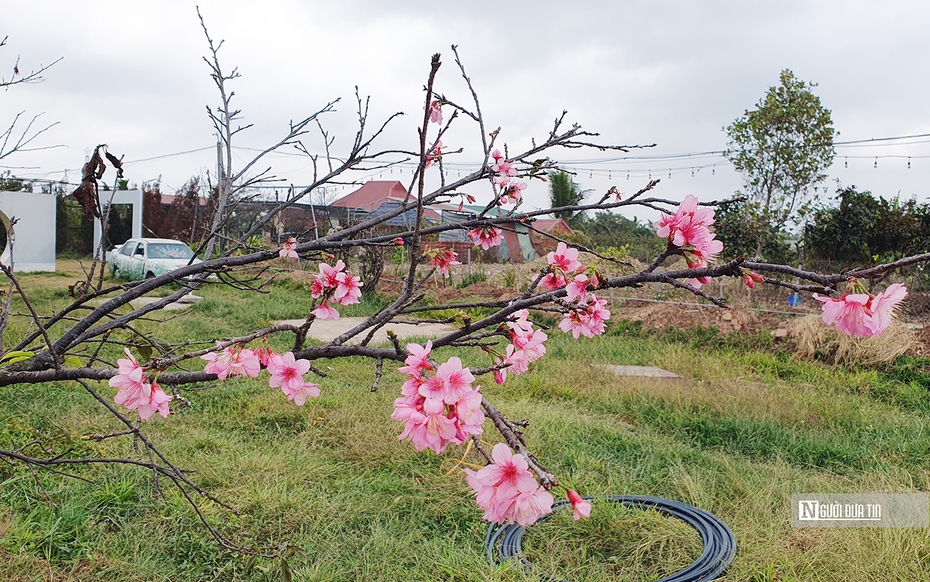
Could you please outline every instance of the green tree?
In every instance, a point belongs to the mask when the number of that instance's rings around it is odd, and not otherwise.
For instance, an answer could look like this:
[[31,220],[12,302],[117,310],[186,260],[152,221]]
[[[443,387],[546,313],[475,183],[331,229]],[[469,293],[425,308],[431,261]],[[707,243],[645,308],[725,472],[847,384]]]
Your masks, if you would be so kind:
[[654,228],[648,222],[640,223],[635,217],[631,220],[623,216],[609,212],[597,212],[593,218],[583,216],[576,219],[577,225],[577,231],[583,233],[587,238],[586,244],[598,249],[606,249],[610,247],[619,248],[626,246],[631,256],[648,263],[664,250],[666,245],[665,241],[657,236]]
[[800,81],[787,68],[780,73],[780,84],[770,88],[753,110],[748,110],[725,129],[729,139],[726,156],[744,178],[744,194],[749,200],[744,207],[753,226],[757,257],[761,257],[765,244],[765,234],[772,228],[781,233],[789,220],[806,211],[812,188],[826,178],[825,169],[831,165],[834,157],[833,142],[835,133],[830,112],[810,90],[817,84]]
[[[550,172],[548,176],[551,208],[555,208],[571,206],[579,204],[590,190],[581,190],[579,185],[573,180],[571,174],[564,171]],[[564,220],[573,227],[579,213],[571,210],[564,210],[559,212],[554,212],[553,215]]]
[[855,186],[838,188],[836,197],[838,204],[834,206],[821,206],[813,211],[803,231],[806,258],[805,263],[812,263],[818,268],[822,266],[846,268],[871,265],[877,262],[893,261],[912,254],[918,254],[930,251],[930,205],[919,203],[914,199],[902,201],[897,197],[888,200],[873,195],[868,191],[858,191]]

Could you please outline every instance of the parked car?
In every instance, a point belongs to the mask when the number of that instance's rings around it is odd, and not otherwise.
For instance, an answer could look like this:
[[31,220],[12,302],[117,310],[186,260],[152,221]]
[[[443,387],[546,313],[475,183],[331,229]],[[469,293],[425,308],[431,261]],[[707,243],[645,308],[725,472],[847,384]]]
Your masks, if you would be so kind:
[[114,248],[107,253],[107,259],[111,273],[115,276],[135,280],[139,280],[158,276],[191,263],[199,263],[201,259],[193,258],[195,253],[184,243],[176,240],[155,238],[140,238],[127,240],[123,245]]

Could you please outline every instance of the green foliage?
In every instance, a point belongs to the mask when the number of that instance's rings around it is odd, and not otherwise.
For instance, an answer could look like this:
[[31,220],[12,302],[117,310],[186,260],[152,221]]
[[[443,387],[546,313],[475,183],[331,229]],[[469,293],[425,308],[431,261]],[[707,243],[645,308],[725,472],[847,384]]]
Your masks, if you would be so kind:
[[[539,580],[515,566],[488,566],[481,546],[487,527],[461,474],[463,447],[438,456],[396,440],[402,426],[388,416],[404,378],[386,361],[380,390],[370,393],[374,364],[361,358],[316,361],[329,376],[319,380],[323,394],[298,408],[260,380],[242,379],[179,388],[193,406],[145,422],[144,429],[197,483],[241,511],[239,518],[201,499],[207,517],[225,534],[248,546],[269,545],[285,550],[286,561],[236,555],[218,548],[172,484],[161,478],[165,499],[154,492],[151,472],[143,467],[95,465],[68,469],[89,482],[0,462],[0,580],[242,580],[249,581],[296,580],[432,581]],[[896,530],[894,536],[876,536],[872,530],[838,528],[813,537],[790,527],[785,499],[791,491],[927,490],[929,484],[930,370],[927,359],[905,358],[884,370],[853,370],[794,360],[790,353],[770,353],[779,344],[766,337],[722,335],[711,329],[653,331],[638,323],[618,319],[606,335],[584,342],[553,330],[547,343],[548,356],[502,386],[481,382],[506,414],[532,422],[526,439],[563,483],[588,495],[623,493],[653,495],[686,501],[716,514],[733,528],[742,546],[728,577],[734,580],[923,580],[930,541],[927,529]],[[568,510],[527,531],[524,547],[542,571],[580,582],[655,578],[694,559],[701,547],[693,531],[665,517],[596,502],[591,520],[573,522]],[[49,383],[23,390],[19,385],[0,389],[0,449],[37,440],[56,454],[139,458],[131,439],[83,440],[84,435],[124,429],[90,396],[73,383]],[[139,322],[140,331],[173,340],[205,341],[280,319],[304,317],[311,305],[306,289],[276,281],[265,294],[244,296],[225,286],[205,286],[198,292],[206,298],[184,316]],[[37,291],[36,307],[44,313],[66,301],[67,277],[26,275],[22,283]],[[654,365],[682,375],[682,379],[617,378],[597,364]],[[13,317],[5,333],[9,342],[23,335],[29,321]],[[352,314],[370,314],[389,298],[373,296]],[[488,355],[465,352],[466,366],[488,366]],[[269,339],[276,351],[290,349],[290,336]],[[121,356],[121,347],[111,345],[99,355],[111,361]],[[102,381],[92,384],[109,400],[117,392]],[[463,353],[453,348],[438,349],[437,361]],[[12,311],[23,311],[22,302],[14,299]],[[471,452],[464,463],[482,462]],[[887,560],[905,554],[914,560]]]
[[749,110],[725,129],[729,139],[726,155],[737,171],[743,174],[748,213],[755,219],[752,232],[756,233],[757,248],[761,252],[767,232],[766,224],[779,232],[798,212],[803,214],[813,186],[827,177],[824,171],[832,163],[834,130],[830,112],[810,90],[817,85],[800,81],[786,68],[780,75],[780,85],[770,88],[753,110]]
[[[551,208],[571,206],[579,204],[589,190],[581,190],[579,185],[572,179],[572,175],[564,171],[550,172],[548,176]],[[580,213],[568,210],[558,212],[554,212],[553,215],[566,221],[571,227],[575,227],[576,218],[580,218]]]
[[487,273],[484,269],[477,268],[470,274],[464,275],[461,280],[454,285],[458,288],[465,288],[473,284],[486,282],[488,278]]
[[[716,208],[714,228],[717,238],[725,245],[722,254],[724,259],[732,259],[740,256],[752,258],[756,255],[761,240],[761,258],[766,261],[781,264],[791,264],[797,262],[797,253],[785,240],[785,236],[782,230],[771,224],[759,224],[755,215],[755,207],[745,202],[736,201],[723,204]],[[758,233],[755,237],[748,233]]]
[[13,177],[11,171],[7,170],[6,172],[0,173],[0,191],[23,191],[31,188],[31,184],[28,183],[19,178]]
[[834,207],[821,206],[813,212],[803,231],[806,262],[844,267],[862,266],[880,262],[893,261],[908,255],[930,252],[930,204],[918,204],[913,198],[903,203],[897,198],[886,200],[881,197],[876,198],[868,191],[858,191],[855,186],[838,189],[836,198],[840,203]]
[[92,220],[87,218],[80,204],[71,196],[63,192],[56,195],[56,254],[77,257],[89,256],[93,251],[93,231],[94,225]]
[[614,214],[610,212],[597,212],[593,218],[579,217],[577,229],[589,239],[589,245],[597,249],[605,249],[610,247],[619,248],[627,247],[628,255],[646,262],[650,262],[665,249],[665,242],[656,235],[655,231],[648,222],[641,223],[635,218],[631,220],[618,214]]

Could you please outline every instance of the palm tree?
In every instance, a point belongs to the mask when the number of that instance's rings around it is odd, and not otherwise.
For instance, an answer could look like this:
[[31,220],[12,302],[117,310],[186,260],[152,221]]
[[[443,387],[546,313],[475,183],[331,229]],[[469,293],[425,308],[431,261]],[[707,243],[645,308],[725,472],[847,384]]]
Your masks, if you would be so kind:
[[[581,190],[579,185],[573,180],[571,174],[564,171],[550,172],[548,176],[549,182],[549,187],[551,208],[557,208],[574,206],[580,203],[590,190]],[[573,221],[580,213],[570,210],[561,210],[563,211],[553,212],[554,216],[562,219],[569,223]]]

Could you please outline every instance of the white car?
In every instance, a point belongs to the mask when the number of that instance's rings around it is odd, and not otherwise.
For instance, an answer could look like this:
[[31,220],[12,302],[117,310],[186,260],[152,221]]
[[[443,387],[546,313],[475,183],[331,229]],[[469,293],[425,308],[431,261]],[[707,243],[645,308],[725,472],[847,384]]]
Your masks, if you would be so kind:
[[194,252],[184,243],[176,240],[155,238],[140,238],[127,240],[122,246],[116,247],[107,253],[107,260],[109,264],[111,273],[115,276],[135,280],[139,280],[159,276],[165,273],[192,263],[200,263],[200,259],[194,258]]

